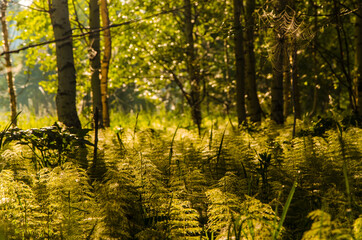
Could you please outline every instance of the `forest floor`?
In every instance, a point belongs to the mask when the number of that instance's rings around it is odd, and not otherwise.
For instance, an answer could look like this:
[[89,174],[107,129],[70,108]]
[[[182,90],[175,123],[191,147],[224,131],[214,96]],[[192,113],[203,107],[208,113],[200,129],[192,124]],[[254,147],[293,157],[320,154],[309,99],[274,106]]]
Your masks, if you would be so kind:
[[239,130],[231,122],[221,118],[208,121],[200,137],[189,122],[171,119],[165,124],[162,118],[132,115],[117,118],[113,127],[106,130],[100,129],[96,140],[94,131],[83,131],[81,136],[58,127],[41,127],[28,130],[10,130],[1,134],[0,181],[0,239],[362,239],[362,129],[328,118],[323,118],[313,123],[298,122],[296,136],[292,134],[292,125],[278,126],[266,121],[259,125],[248,125]]

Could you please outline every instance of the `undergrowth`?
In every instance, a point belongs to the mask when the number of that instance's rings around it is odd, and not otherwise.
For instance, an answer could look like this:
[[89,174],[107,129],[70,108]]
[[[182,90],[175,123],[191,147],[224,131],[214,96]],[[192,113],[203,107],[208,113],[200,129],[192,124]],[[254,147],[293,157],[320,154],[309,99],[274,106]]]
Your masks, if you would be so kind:
[[[214,119],[208,122],[200,135],[186,122],[171,126],[161,126],[149,118],[134,115],[107,130],[100,130],[96,166],[93,161],[93,132],[75,141],[87,141],[88,145],[71,144],[78,147],[73,151],[56,152],[46,155],[58,164],[34,165],[34,160],[43,150],[22,144],[26,139],[14,139],[3,144],[0,153],[0,239],[224,239],[361,239],[361,184],[362,129],[353,127],[346,128],[337,124],[320,132],[313,131],[313,125],[298,125],[300,134],[293,138],[291,126],[279,127],[267,121],[260,126],[254,125],[246,126],[240,131],[230,125],[222,124]],[[32,135],[34,141],[45,136]],[[127,119],[134,119],[127,124]]]

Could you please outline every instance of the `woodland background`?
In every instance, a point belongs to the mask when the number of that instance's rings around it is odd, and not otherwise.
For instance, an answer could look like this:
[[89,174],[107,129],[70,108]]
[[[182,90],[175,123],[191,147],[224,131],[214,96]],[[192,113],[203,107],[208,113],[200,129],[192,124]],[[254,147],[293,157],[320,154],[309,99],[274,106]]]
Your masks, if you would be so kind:
[[1,0],[1,23],[2,37],[0,97],[2,128],[0,136],[0,239],[362,239],[361,192],[362,114],[362,4],[359,0],[305,1],[271,0],[200,0],[167,1],[139,0],[56,0],[14,1]]

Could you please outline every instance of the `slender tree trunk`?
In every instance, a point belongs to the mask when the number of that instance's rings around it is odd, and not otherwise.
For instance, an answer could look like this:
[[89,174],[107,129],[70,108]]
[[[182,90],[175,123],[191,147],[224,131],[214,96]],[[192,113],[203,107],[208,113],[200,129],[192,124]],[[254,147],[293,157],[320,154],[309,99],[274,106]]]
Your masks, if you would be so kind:
[[[357,111],[357,107],[356,96],[354,95],[353,88],[353,82],[350,69],[350,58],[348,42],[346,38],[347,38],[341,16],[341,12],[339,2],[336,0],[333,1],[334,5],[334,11],[336,22],[335,26],[336,28],[338,44],[340,56],[340,66],[343,74],[346,81],[346,84],[349,96],[349,100],[351,109],[355,112]],[[339,83],[340,87],[344,84],[343,83]]]
[[68,0],[53,0],[50,7],[50,13],[55,39],[65,39],[56,43],[57,67],[58,71],[58,87],[56,101],[58,120],[63,123],[68,127],[82,128],[78,117],[76,109],[76,74],[74,65],[73,50],[72,37],[71,39],[72,31],[70,25],[69,19]]
[[301,119],[301,111],[300,100],[299,83],[298,70],[297,45],[296,40],[295,38],[293,42],[292,57],[292,96],[294,113],[294,117],[297,119]]
[[201,129],[201,125],[202,119],[201,108],[200,85],[200,74],[197,62],[196,56],[196,52],[194,44],[193,29],[194,25],[192,15],[191,0],[184,0],[185,12],[185,33],[187,45],[186,53],[187,57],[187,62],[186,60],[188,74],[190,79],[191,91],[190,90],[191,104],[191,110],[193,122],[197,125],[200,135]]
[[318,90],[320,86],[317,70],[318,66],[317,56],[318,30],[317,32],[318,26],[318,6],[313,2],[315,1],[309,1],[310,8],[311,7],[313,7],[313,11],[312,11],[315,16],[314,19],[314,31],[316,35],[315,36],[313,42],[313,48],[312,46],[313,54],[313,68],[314,80],[313,87],[314,85],[313,92],[313,102],[312,109],[309,116],[313,117],[318,111],[318,105],[320,105],[318,97]]
[[[295,132],[296,120],[301,118],[300,96],[298,80],[299,80],[298,73],[298,51],[297,53],[298,47],[297,43],[298,37],[299,36],[293,35],[293,37],[291,43],[291,70],[292,90],[292,105],[291,103],[294,117],[293,130],[293,136],[295,136]],[[291,7],[297,12],[296,6],[294,1],[292,2],[291,3]]]
[[[12,125],[15,126],[17,125],[17,121],[16,116],[17,116],[16,101],[16,94],[15,90],[14,83],[12,68],[11,58],[9,53],[5,53],[5,63],[6,75],[10,100],[11,117]],[[2,30],[3,40],[4,52],[8,52],[10,50],[9,43],[9,38],[7,25],[6,16],[7,7],[8,3],[7,0],[3,0],[1,4],[1,20]]]
[[242,2],[241,0],[233,0],[234,10],[234,21],[233,25],[234,29],[235,57],[236,75],[236,102],[238,121],[239,126],[246,120],[245,99],[245,61],[244,57],[243,36],[243,32],[242,27],[240,21]]
[[101,55],[100,50],[100,36],[99,31],[97,31],[100,27],[100,14],[99,9],[98,0],[89,0],[89,22],[91,31],[95,31],[90,34],[89,40],[90,44],[89,57],[90,57],[91,75],[91,81],[93,104],[93,114],[98,116],[98,126],[101,127],[103,126],[102,115],[97,113],[97,115],[95,110],[102,112],[101,92],[100,81],[100,70],[101,66],[100,55]]
[[362,4],[360,1],[359,6],[359,7],[356,25],[357,35],[357,48],[356,52],[357,56],[357,82],[358,88],[357,86],[358,96],[358,103],[357,112],[361,119],[362,117]]
[[[286,43],[285,34],[283,29],[275,29],[275,37],[276,43],[273,59],[273,78],[271,86],[271,95],[272,99],[271,108],[271,119],[278,124],[284,124],[283,107],[283,77],[284,63]],[[275,8],[278,15],[285,9],[286,5],[286,0],[277,0]]]
[[[283,116],[286,118],[290,114],[292,109],[291,98],[291,80],[292,80],[290,59],[289,55],[286,54],[284,58],[284,72],[283,79],[284,77],[283,84],[283,99],[284,103],[283,108]],[[285,47],[289,52],[289,44],[288,45],[286,42]]]
[[[108,101],[108,75],[111,56],[112,45],[110,28],[104,30],[104,53],[101,65],[101,94],[102,110],[102,114],[103,124],[106,128],[110,126],[110,119]],[[102,28],[107,28],[110,24],[108,11],[107,0],[100,0],[100,4],[102,23]]]
[[255,10],[255,0],[247,0],[246,3],[245,21],[246,25],[245,38],[246,43],[245,60],[245,65],[246,79],[245,77],[247,92],[247,103],[248,113],[252,122],[261,122],[261,109],[257,93],[256,74],[255,66],[256,64],[254,49],[254,18],[253,14]]
[[279,44],[278,42],[280,48],[281,48],[279,53],[275,56],[274,61],[273,74],[273,78],[271,86],[271,95],[272,99],[271,110],[271,119],[277,123],[278,124],[283,124],[284,122],[283,109],[283,69],[282,71],[281,67],[283,64],[284,53],[283,46],[284,45],[282,41],[284,41],[285,40],[280,40]]

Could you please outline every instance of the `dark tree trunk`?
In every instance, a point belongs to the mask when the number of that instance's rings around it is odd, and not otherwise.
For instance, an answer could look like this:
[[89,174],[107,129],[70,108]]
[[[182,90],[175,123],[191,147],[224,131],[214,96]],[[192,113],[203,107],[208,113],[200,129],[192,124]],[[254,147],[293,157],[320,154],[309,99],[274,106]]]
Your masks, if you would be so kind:
[[187,69],[190,81],[191,88],[190,95],[190,101],[191,113],[193,121],[197,126],[200,134],[201,130],[202,117],[201,110],[200,82],[200,74],[196,56],[195,48],[194,44],[193,29],[194,25],[192,15],[191,0],[184,0],[185,12],[185,34],[187,46],[186,51],[187,59],[186,63],[187,65]]
[[[297,37],[295,34],[291,42],[291,65],[292,93],[292,106],[294,117],[294,125],[293,123],[294,128],[294,132],[293,136],[295,135],[295,131],[296,119],[301,119],[301,114],[300,97],[299,86],[298,81],[299,83],[298,70],[298,54],[297,49],[298,51],[297,42]],[[291,4],[291,6],[296,12],[296,8],[294,0]]]
[[242,27],[240,21],[242,2],[241,0],[233,0],[234,10],[234,21],[233,25],[234,29],[235,56],[236,76],[236,106],[237,110],[238,122],[239,126],[246,120],[245,99],[245,61],[244,57],[243,36],[243,32]]
[[254,49],[254,18],[253,14],[255,10],[255,0],[246,0],[245,24],[246,22],[245,41],[246,48],[245,55],[245,70],[246,74],[245,78],[247,91],[247,105],[248,113],[252,122],[261,122],[261,109],[257,93],[256,74],[255,66],[256,64]]
[[297,49],[297,45],[296,40],[293,41],[292,58],[292,96],[294,113],[294,117],[297,119],[301,119],[301,115],[300,96],[299,86],[298,68]]
[[357,112],[362,119],[362,4],[360,1],[359,6],[358,14],[356,23],[357,39],[357,52],[356,50],[357,58],[356,56],[357,64],[357,87],[358,103]]
[[[271,87],[271,95],[272,99],[271,108],[271,119],[278,124],[284,124],[283,107],[283,73],[284,69],[286,45],[286,38],[284,30],[280,28],[281,29],[275,29],[275,49],[273,59],[273,77]],[[285,9],[287,2],[286,0],[278,0],[275,7],[276,13],[279,14]]]
[[[291,79],[292,81],[291,66],[290,61],[288,55],[286,54],[284,58],[284,62],[283,89],[283,99],[284,103],[283,108],[283,115],[285,118],[289,116],[287,115],[290,115],[292,110],[291,91]],[[289,50],[289,43],[285,43],[286,52],[290,51]]]
[[314,78],[313,87],[314,85],[313,92],[313,103],[310,115],[312,117],[317,114],[318,110],[318,106],[321,105],[319,101],[318,95],[320,84],[317,71],[318,67],[317,54],[317,45],[318,33],[317,29],[319,28],[318,25],[318,6],[313,2],[315,1],[309,1],[309,5],[314,9],[312,11],[315,16],[314,17],[314,31],[316,34],[313,40],[312,55],[313,53],[313,72]]
[[73,50],[72,37],[71,39],[72,31],[70,25],[69,19],[68,0],[53,0],[50,7],[50,13],[55,39],[65,39],[56,42],[57,67],[58,71],[58,88],[56,97],[56,101],[58,120],[63,123],[68,127],[82,128],[78,117],[76,109],[76,74],[74,65]]
[[[340,65],[342,72],[344,76],[345,84],[347,88],[349,96],[349,100],[351,109],[355,112],[357,111],[357,106],[356,97],[353,91],[353,82],[351,74],[350,65],[350,59],[349,48],[345,31],[343,23],[341,16],[341,11],[339,2],[336,0],[333,1],[334,7],[334,12],[336,23],[335,25],[337,34],[338,45],[340,57]],[[343,86],[342,79],[339,79],[340,83],[339,82],[339,87]],[[342,93],[340,88],[338,94]]]
[[103,126],[102,115],[95,112],[97,111],[102,112],[101,92],[100,83],[100,70],[101,66],[100,57],[101,53],[100,52],[100,35],[98,30],[100,27],[100,16],[99,9],[98,0],[89,0],[89,18],[90,28],[92,32],[89,37],[90,47],[89,54],[90,58],[91,72],[91,81],[93,104],[93,114],[98,116],[98,126],[101,127]]

